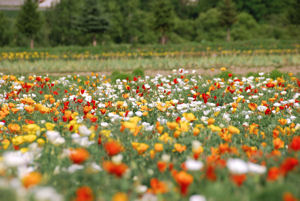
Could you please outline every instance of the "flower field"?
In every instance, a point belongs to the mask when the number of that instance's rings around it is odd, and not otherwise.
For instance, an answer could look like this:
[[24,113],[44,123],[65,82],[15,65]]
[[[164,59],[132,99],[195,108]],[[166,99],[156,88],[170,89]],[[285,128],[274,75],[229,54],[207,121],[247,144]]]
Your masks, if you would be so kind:
[[226,73],[225,68],[220,68],[223,76],[205,77],[183,69],[175,70],[172,75],[151,77],[147,76],[113,81],[102,75],[93,73],[89,76],[74,75],[54,77],[28,75],[26,76],[0,75],[0,201],[28,200],[33,201],[127,201],[131,200],[150,201],[186,200],[193,201],[233,201],[272,200],[295,201],[300,199],[300,167],[300,79],[291,73],[275,77],[265,73],[254,74],[246,77]]

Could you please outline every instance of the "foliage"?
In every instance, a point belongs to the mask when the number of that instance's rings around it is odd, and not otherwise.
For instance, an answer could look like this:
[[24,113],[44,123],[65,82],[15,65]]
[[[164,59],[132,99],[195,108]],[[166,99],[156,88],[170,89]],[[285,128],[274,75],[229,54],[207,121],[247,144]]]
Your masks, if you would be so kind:
[[154,25],[153,25],[155,30],[156,30],[160,33],[161,41],[162,44],[165,44],[167,39],[167,34],[171,31],[172,31],[174,22],[173,19],[174,19],[174,15],[172,5],[170,2],[170,0],[165,0],[163,1],[159,0],[155,0],[153,5]]
[[6,17],[1,11],[0,14],[0,46],[4,46],[9,44],[11,36],[10,38],[10,28],[9,21]]
[[25,35],[25,36],[29,38],[33,41],[33,40],[37,35],[40,29],[42,24],[40,15],[37,9],[38,6],[36,1],[34,0],[26,0],[19,13],[17,19],[16,25],[19,32]]
[[102,36],[104,32],[108,30],[109,24],[107,17],[101,10],[97,0],[86,0],[84,6],[82,13],[79,19],[79,25],[82,33],[87,34],[91,36],[94,43],[94,47],[96,44],[96,36],[98,35]]

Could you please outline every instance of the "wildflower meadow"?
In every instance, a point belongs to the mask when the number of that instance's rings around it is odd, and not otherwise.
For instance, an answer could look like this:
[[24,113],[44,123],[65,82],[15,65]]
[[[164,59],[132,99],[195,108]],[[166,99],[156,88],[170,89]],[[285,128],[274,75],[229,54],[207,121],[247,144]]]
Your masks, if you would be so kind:
[[178,69],[167,75],[146,76],[142,75],[131,78],[115,79],[96,73],[88,75],[44,76],[32,75],[9,75],[1,74],[0,85],[0,200],[10,201],[19,200],[42,201],[103,201],[109,200],[116,201],[160,201],[187,200],[191,201],[244,200],[272,200],[295,201],[300,197],[299,187],[300,183],[299,153],[300,149],[300,79],[292,73],[255,73],[245,76],[238,75],[228,72],[225,67],[215,70],[222,73],[211,77],[197,74],[193,70]]

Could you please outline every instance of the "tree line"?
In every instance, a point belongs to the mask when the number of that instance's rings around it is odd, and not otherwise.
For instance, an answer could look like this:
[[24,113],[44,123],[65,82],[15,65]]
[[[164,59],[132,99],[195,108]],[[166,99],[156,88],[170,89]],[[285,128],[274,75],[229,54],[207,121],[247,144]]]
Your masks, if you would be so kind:
[[29,46],[33,48],[35,43],[41,46],[76,45],[92,45],[114,43],[148,44],[153,43],[181,43],[191,41],[201,42],[208,41],[266,39],[300,39],[300,0],[253,0],[249,1],[239,0],[125,0],[62,0],[51,8],[44,11],[38,11],[38,3],[34,0],[26,0],[15,18],[8,18],[4,13],[0,11],[0,46]]

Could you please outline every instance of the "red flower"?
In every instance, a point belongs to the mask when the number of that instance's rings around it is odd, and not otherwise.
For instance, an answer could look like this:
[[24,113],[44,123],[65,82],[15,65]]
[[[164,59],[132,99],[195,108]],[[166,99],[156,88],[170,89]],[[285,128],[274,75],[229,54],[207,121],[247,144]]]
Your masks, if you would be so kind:
[[268,172],[268,175],[267,180],[273,181],[277,180],[277,179],[281,173],[280,169],[276,167],[271,167]]
[[243,174],[239,175],[232,175],[231,178],[232,180],[238,187],[241,186],[246,179],[246,177],[247,179],[246,174]]
[[93,193],[90,187],[86,186],[82,186],[84,187],[79,187],[81,188],[77,189],[76,193],[76,197],[75,201],[93,201],[94,199]]
[[299,163],[297,159],[295,158],[288,158],[281,164],[280,168],[283,174],[285,175],[290,171],[294,169]]
[[292,141],[289,146],[292,150],[296,151],[300,151],[300,136],[297,136],[293,137]]
[[208,180],[215,181],[217,178],[215,172],[215,167],[211,165],[209,165],[206,170],[206,177]]
[[158,160],[157,165],[158,168],[161,173],[165,171],[167,168],[167,163],[163,161],[159,161]]
[[265,111],[265,115],[268,115],[272,113],[272,112],[268,107]]

